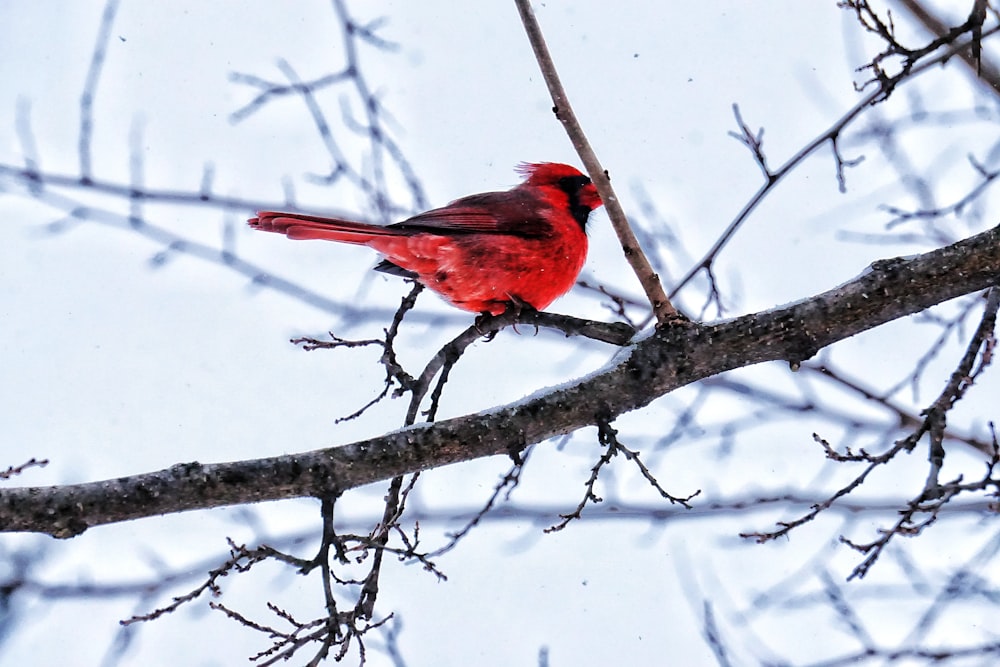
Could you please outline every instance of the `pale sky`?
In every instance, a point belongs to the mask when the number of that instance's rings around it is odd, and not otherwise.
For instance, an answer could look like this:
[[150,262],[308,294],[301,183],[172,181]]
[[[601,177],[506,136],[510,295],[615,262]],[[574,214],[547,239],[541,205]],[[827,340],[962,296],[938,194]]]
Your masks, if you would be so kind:
[[[368,249],[289,241],[244,227],[254,210],[156,204],[142,210],[155,231],[135,232],[121,217],[68,221],[58,202],[41,203],[0,174],[0,369],[1,468],[36,456],[52,462],[7,484],[39,485],[89,481],[149,471],[188,461],[227,461],[315,449],[381,434],[402,424],[404,401],[384,401],[356,421],[334,424],[381,390],[377,350],[302,351],[287,343],[295,335],[378,336],[407,288],[400,280],[368,272],[377,259]],[[536,10],[577,113],[629,212],[638,212],[640,188],[684,245],[681,255],[664,253],[666,278],[687,272],[759,186],[762,176],[747,150],[731,137],[734,102],[751,128],[764,127],[765,149],[776,168],[859,100],[852,83],[873,46],[833,1],[537,3]],[[714,664],[701,634],[702,597],[715,598],[725,627],[737,627],[755,592],[805,568],[840,520],[832,516],[786,543],[756,546],[739,543],[739,531],[767,528],[778,518],[765,514],[655,527],[639,521],[583,521],[553,536],[528,521],[487,524],[439,562],[449,581],[394,563],[385,571],[379,608],[403,619],[400,646],[408,665],[533,665],[545,645],[551,664]],[[299,207],[372,215],[367,201],[351,188],[316,183],[331,161],[300,98],[279,98],[236,124],[230,118],[256,91],[229,78],[234,71],[281,82],[280,58],[307,81],[343,68],[342,40],[334,14],[325,2],[124,3],[118,8],[94,106],[93,177],[127,185],[131,145],[139,144],[145,185],[151,189],[198,191],[206,163],[213,164],[213,193],[281,207],[290,183]],[[419,177],[431,207],[470,193],[513,186],[517,162],[544,160],[580,164],[557,121],[511,1],[351,3],[360,23],[386,16],[378,35],[399,45],[395,51],[362,50],[362,68],[388,114],[388,128]],[[850,241],[845,232],[884,233],[887,216],[877,205],[915,206],[879,155],[847,140],[846,158],[865,151],[870,159],[848,173],[848,194],[840,195],[828,146],[801,166],[755,213],[715,266],[729,317],[805,298],[848,280],[875,259],[924,251],[926,242],[875,246]],[[47,1],[0,4],[0,164],[21,166],[26,153],[16,128],[27,117],[42,170],[79,176],[79,104],[103,5]],[[240,510],[220,509],[97,528],[67,543],[22,534],[0,536],[0,554],[29,544],[46,548],[41,577],[50,582],[135,581],[226,554],[225,536],[246,542],[318,528],[317,503],[304,500],[250,508],[260,530]],[[721,499],[764,489],[828,487],[841,473],[824,464],[811,432],[839,435],[824,419],[760,423],[726,456],[724,426],[755,408],[732,395],[704,409],[705,440],[650,457],[670,490]],[[439,416],[461,415],[499,405],[602,367],[614,352],[600,344],[505,332],[491,343],[477,343],[454,373]],[[120,618],[145,611],[198,584],[198,579],[151,601],[34,602],[0,644],[0,664],[102,665]],[[268,643],[199,602],[141,628],[120,664],[238,665]],[[571,510],[598,452],[594,429],[585,429],[558,451],[551,443],[536,447],[516,500]],[[939,330],[905,321],[839,344],[830,354],[860,376],[872,373],[886,387],[903,378]],[[273,568],[227,582],[226,603],[270,622],[262,600],[273,599],[308,618],[322,607],[316,582]],[[510,464],[499,458],[433,471],[421,480],[420,501],[432,507],[476,508]],[[935,194],[940,205],[960,196],[969,184],[967,152],[984,160],[996,113],[980,127],[911,155],[918,168],[956,178]],[[400,342],[403,361],[416,368],[472,319],[426,293]],[[313,291],[328,304],[354,304],[372,316],[356,318],[253,283],[248,276],[190,253],[165,250],[165,234],[217,250],[224,245],[253,266]],[[839,650],[834,633],[809,631],[831,619],[801,615],[801,630],[775,641],[773,624],[733,640],[745,656],[797,658]],[[591,217],[591,254],[582,277],[640,296],[602,211]],[[652,447],[695,394],[674,394],[616,422],[628,443]],[[965,76],[946,72],[921,79],[922,105],[942,109],[969,108],[977,99]],[[342,107],[361,112],[348,88],[317,94],[350,163],[369,169],[366,146],[339,125]],[[608,477],[608,496],[655,504],[656,494],[623,465]],[[963,343],[954,339],[920,393],[902,396],[917,407],[933,399]],[[594,296],[573,291],[551,309],[593,319],[611,316]],[[127,203],[71,187],[55,191],[77,203],[127,217]],[[344,515],[368,517],[385,491],[382,484],[344,499]],[[733,374],[791,391],[788,368],[774,365]],[[965,430],[981,430],[982,400],[998,390],[994,381],[959,411]],[[390,173],[391,192],[401,207],[415,205],[399,173]],[[829,565],[840,582],[858,559],[845,549]],[[879,489],[907,498],[910,480],[900,471]],[[898,117],[912,98],[901,96],[873,113]],[[697,314],[704,296],[697,284],[680,301]],[[890,563],[869,578],[872,586],[899,574]],[[969,233],[975,221],[948,221],[956,239]],[[924,548],[919,554],[947,565],[953,555]],[[943,545],[963,531],[952,524],[937,533]],[[391,665],[385,654],[371,650],[369,665]],[[833,400],[846,409],[864,409],[844,395]],[[921,460],[899,466],[918,479]]]

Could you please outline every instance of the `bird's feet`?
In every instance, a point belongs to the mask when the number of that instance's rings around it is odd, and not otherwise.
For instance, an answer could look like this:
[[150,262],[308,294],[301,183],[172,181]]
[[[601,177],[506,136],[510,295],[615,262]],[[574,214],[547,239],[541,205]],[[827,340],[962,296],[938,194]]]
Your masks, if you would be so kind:
[[[497,303],[505,304],[505,310],[500,313],[482,312],[475,318],[474,325],[477,331],[484,337],[487,342],[493,339],[496,335],[507,323],[511,324],[516,332],[520,333],[517,329],[517,325],[523,316],[539,312],[533,306],[515,295],[509,295],[509,301]],[[496,318],[503,322],[499,327],[493,323]]]

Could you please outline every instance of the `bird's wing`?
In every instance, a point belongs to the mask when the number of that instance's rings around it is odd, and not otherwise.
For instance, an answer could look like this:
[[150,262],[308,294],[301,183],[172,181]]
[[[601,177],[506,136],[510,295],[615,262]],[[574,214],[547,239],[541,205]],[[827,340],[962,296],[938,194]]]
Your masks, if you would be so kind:
[[553,230],[552,225],[538,212],[546,209],[539,197],[523,190],[477,194],[458,199],[444,207],[428,211],[387,227],[403,232],[453,235],[474,233],[511,235],[526,238],[544,238],[550,236]]

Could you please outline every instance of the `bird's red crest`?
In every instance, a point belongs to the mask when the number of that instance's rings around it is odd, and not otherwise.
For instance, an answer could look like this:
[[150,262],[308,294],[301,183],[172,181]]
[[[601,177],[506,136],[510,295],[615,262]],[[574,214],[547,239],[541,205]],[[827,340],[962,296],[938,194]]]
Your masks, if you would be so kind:
[[541,163],[522,163],[516,166],[515,170],[525,178],[524,185],[539,188],[554,187],[564,191],[570,198],[569,207],[580,207],[572,212],[582,226],[591,211],[603,204],[595,186],[589,177],[570,165],[559,163],[543,162]]
[[560,163],[545,162],[537,163],[525,163],[517,164],[515,171],[524,177],[527,183],[531,185],[556,185],[561,178],[586,176],[581,172],[572,166]]

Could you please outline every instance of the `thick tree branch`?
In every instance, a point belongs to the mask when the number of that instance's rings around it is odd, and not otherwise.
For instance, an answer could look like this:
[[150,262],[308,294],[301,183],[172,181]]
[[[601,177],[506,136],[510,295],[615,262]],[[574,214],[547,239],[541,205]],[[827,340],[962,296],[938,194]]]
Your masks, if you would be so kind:
[[1000,228],[995,228],[952,245],[908,259],[879,260],[858,277],[834,289],[792,305],[710,325],[680,324],[663,328],[623,349],[603,370],[540,395],[499,408],[431,424],[415,426],[364,441],[294,455],[220,464],[185,463],[157,472],[85,484],[0,490],[0,531],[34,531],[68,538],[93,526],[166,513],[285,498],[337,494],[356,487],[408,473],[487,456],[515,453],[527,445],[597,423],[600,415],[612,417],[641,407],[675,389],[728,370],[780,359],[795,365],[835,342],[950,299],[1000,284]]

